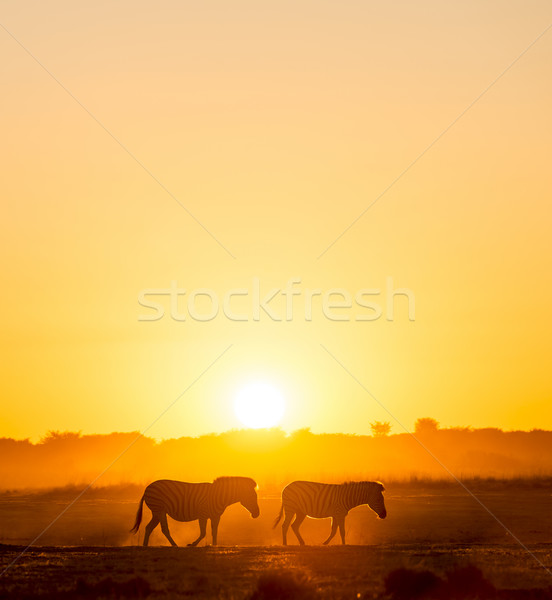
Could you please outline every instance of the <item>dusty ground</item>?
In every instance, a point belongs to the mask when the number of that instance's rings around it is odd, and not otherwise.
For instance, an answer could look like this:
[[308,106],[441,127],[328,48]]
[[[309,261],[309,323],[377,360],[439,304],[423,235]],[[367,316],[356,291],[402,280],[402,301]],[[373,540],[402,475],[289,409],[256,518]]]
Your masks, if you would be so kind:
[[[528,553],[516,545],[406,545],[327,547],[257,547],[181,548],[159,547],[154,548],[126,547],[115,548],[81,547],[72,548],[40,547],[29,549],[0,579],[0,598],[146,597],[151,598],[249,598],[256,589],[261,575],[277,570],[276,582],[290,574],[294,577],[292,588],[300,587],[299,598],[309,593],[331,598],[380,598],[384,596],[384,578],[392,571],[401,567],[418,570],[427,569],[440,576],[466,565],[476,565],[492,585],[499,589],[548,588],[552,585],[552,576]],[[552,568],[552,544],[542,544],[530,548],[534,555],[548,568]],[[0,550],[0,561],[4,569],[25,547],[2,546]],[[284,597],[273,594],[272,587],[264,598]]]
[[[177,598],[197,596],[207,598],[299,598],[306,597],[415,599],[415,588],[420,586],[420,598],[514,598],[552,600],[552,494],[548,488],[507,484],[488,485],[474,490],[494,517],[461,489],[449,486],[422,489],[414,487],[388,488],[386,499],[389,517],[382,522],[366,506],[353,510],[347,520],[348,547],[339,546],[338,535],[330,547],[319,546],[329,529],[329,520],[307,520],[301,530],[310,547],[280,546],[280,530],[270,527],[280,505],[278,498],[260,498],[261,517],[254,521],[239,504],[228,509],[221,521],[218,547],[170,548],[158,530],[152,537],[153,548],[141,548],[144,522],[137,537],[129,534],[141,490],[93,490],[76,503],[22,556],[21,551],[75,498],[75,489],[37,494],[0,494],[0,572],[18,558],[0,578],[0,598]],[[169,520],[170,531],[181,546],[197,536],[197,523],[183,524]],[[475,581],[476,591],[452,593],[449,580],[457,587]],[[442,584],[438,591],[426,592],[432,577]],[[399,573],[385,583],[390,574],[403,567],[411,571]],[[481,571],[458,571],[470,565]],[[407,591],[400,589],[400,582],[407,581]],[[426,570],[420,581],[411,578]],[[532,589],[513,595],[513,590]],[[290,543],[296,543],[290,531]],[[150,517],[145,509],[145,523]]]

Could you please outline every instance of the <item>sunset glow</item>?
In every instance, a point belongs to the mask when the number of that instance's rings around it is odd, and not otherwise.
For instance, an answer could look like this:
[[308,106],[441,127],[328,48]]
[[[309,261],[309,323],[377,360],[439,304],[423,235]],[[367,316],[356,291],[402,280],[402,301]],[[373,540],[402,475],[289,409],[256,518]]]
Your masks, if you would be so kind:
[[[0,435],[37,441],[50,430],[103,433],[147,430],[155,439],[223,432],[237,425],[231,397],[254,373],[274,373],[294,409],[261,422],[280,423],[286,431],[308,427],[314,432],[369,434],[371,421],[390,421],[396,433],[428,414],[444,426],[500,427],[506,429],[552,428],[550,357],[552,289],[550,252],[552,123],[551,32],[520,56],[550,21],[549,3],[445,3],[291,2],[137,3],[92,3],[81,9],[64,0],[49,3],[6,2],[0,34],[4,88],[1,115],[4,216],[1,227],[3,325],[0,369],[3,403]],[[163,418],[156,418],[186,390]]]
[[262,382],[255,382],[247,385],[240,390],[236,397],[234,405],[236,414],[242,424],[247,427],[255,429],[272,427],[278,425],[284,413],[285,405],[282,395],[272,385]]

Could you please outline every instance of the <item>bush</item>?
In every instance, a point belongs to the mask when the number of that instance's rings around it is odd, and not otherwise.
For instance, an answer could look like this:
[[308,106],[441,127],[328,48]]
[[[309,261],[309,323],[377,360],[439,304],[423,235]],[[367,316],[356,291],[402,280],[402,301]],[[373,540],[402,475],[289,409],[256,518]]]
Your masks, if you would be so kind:
[[256,588],[250,597],[250,600],[297,600],[304,599],[308,600],[317,598],[318,594],[315,588],[307,576],[303,573],[295,571],[277,570],[272,570],[261,574],[258,580]]

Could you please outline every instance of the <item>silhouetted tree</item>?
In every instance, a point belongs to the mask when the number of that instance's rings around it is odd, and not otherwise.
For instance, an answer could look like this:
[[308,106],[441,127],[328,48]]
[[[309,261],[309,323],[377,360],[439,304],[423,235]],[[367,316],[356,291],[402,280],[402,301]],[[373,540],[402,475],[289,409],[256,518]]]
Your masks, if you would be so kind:
[[371,430],[373,437],[383,437],[389,434],[391,430],[391,426],[389,422],[373,421],[375,422],[370,423]]
[[67,431],[61,432],[59,431],[49,430],[46,435],[41,438],[39,443],[42,444],[69,444],[74,443],[80,440],[82,436],[81,432],[73,432]]
[[415,434],[431,434],[437,432],[439,428],[439,422],[432,418],[427,417],[425,418],[419,418],[415,423]]

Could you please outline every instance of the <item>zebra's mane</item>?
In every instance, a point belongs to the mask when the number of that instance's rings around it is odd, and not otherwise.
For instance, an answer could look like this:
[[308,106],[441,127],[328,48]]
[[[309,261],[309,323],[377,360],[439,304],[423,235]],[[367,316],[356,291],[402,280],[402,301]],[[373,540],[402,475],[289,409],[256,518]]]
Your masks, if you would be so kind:
[[222,476],[217,478],[213,482],[213,484],[228,482],[232,481],[233,482],[239,482],[244,484],[242,485],[249,485],[255,488],[258,487],[256,483],[252,478],[239,476]]
[[382,491],[386,490],[385,489],[382,483],[378,481],[348,481],[346,482],[341,485],[346,486],[353,486],[364,485],[379,486],[381,490]]

